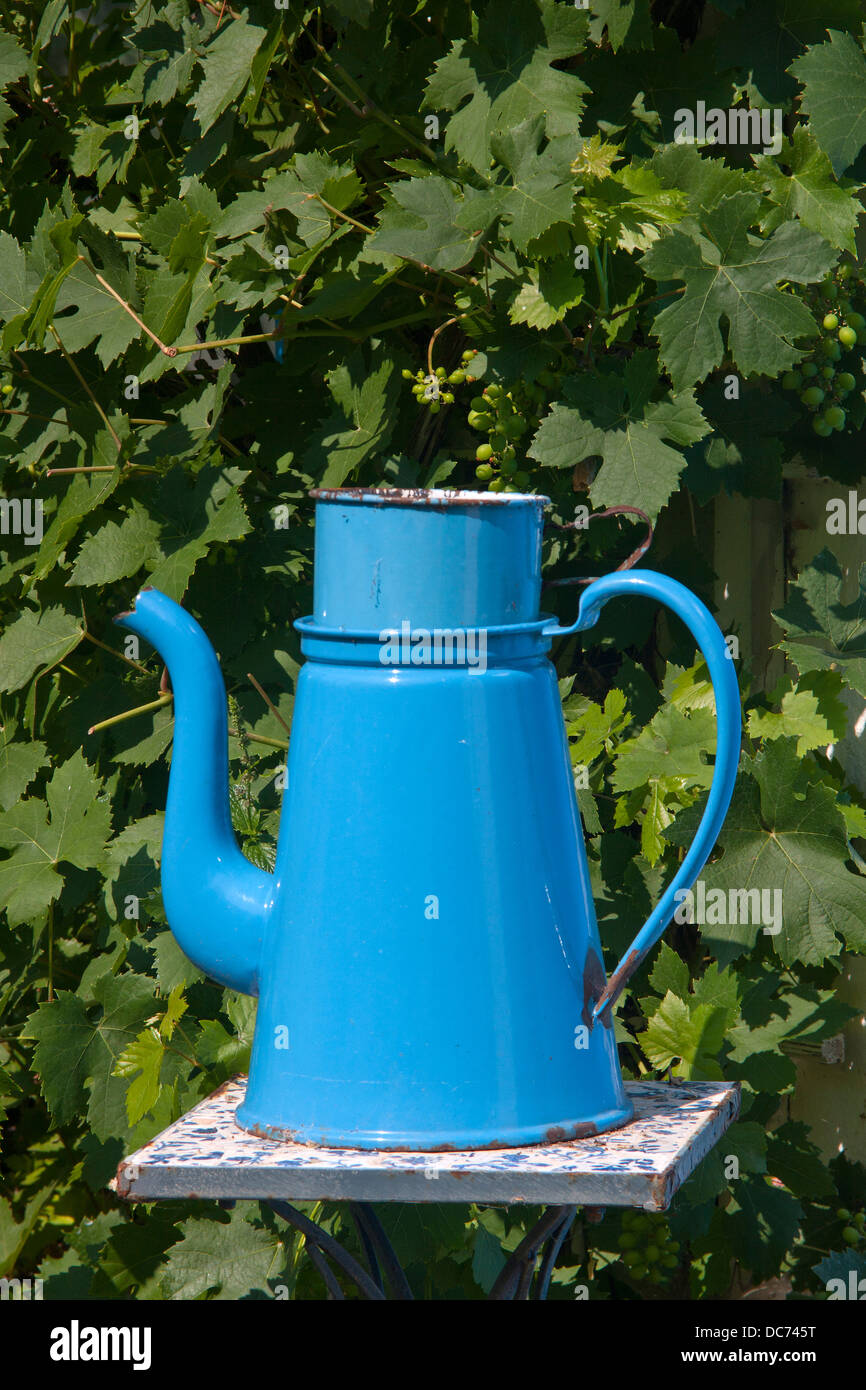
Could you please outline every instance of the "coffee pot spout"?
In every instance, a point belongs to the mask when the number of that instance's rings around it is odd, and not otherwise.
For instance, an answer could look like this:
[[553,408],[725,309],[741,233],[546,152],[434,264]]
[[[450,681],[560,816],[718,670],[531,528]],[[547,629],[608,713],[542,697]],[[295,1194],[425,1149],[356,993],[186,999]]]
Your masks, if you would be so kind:
[[118,615],[114,621],[152,643],[167,665],[174,695],[175,725],[164,832],[161,873],[163,899],[168,922],[183,951],[206,974],[226,986],[248,994],[258,994],[258,971],[263,933],[276,896],[276,877],[252,865],[242,854],[232,828],[229,804],[226,692],[216,655],[202,628],[182,607],[155,589],[145,588],[138,594],[132,610]]

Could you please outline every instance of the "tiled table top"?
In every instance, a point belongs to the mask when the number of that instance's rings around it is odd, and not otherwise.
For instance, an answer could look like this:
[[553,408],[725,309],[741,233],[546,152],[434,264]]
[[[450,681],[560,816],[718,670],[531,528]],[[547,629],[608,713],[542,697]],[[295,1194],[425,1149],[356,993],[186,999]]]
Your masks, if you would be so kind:
[[522,1148],[429,1154],[328,1148],[264,1140],[237,1128],[233,1115],[245,1092],[245,1078],[239,1077],[225,1084],[121,1164],[113,1186],[121,1196],[134,1200],[193,1198],[436,1202],[447,1201],[509,1204],[627,1206],[664,1211],[678,1188],[736,1119],[739,1109],[739,1086],[723,1082],[625,1083],[635,1108],[635,1119],[621,1129],[591,1138]]

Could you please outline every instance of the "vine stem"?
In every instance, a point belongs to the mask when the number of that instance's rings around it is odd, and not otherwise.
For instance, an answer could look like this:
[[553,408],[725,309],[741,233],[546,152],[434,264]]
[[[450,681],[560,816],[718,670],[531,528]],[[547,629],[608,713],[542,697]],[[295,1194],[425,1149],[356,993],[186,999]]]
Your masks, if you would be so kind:
[[490,247],[483,243],[481,243],[482,250],[486,256],[488,256],[503,269],[514,278],[520,278],[519,272],[511,268],[494,253]]
[[[46,470],[45,476],[48,477],[65,474],[70,474],[104,472],[116,472],[116,465],[83,465],[55,468]],[[130,463],[122,465],[124,470],[133,470],[154,473],[159,472],[155,467]]]
[[601,302],[600,305],[600,310],[602,317],[606,316],[609,310],[608,299],[607,281],[603,268],[601,259],[598,252],[597,246],[593,246],[593,257]]
[[450,318],[437,327],[433,333],[428,343],[427,358],[428,375],[432,376],[434,371],[432,361],[433,348],[436,341],[440,334],[448,327],[458,322],[464,315],[458,315]]
[[86,257],[80,255],[78,259],[84,263],[99,283],[115,300],[133,320],[144,333],[150,338],[163,354],[171,358],[177,355],[178,349],[167,345],[153,332],[135,312],[129,304],[99,273]]
[[[147,712],[155,711],[173,701],[173,694],[167,691],[154,700],[101,721],[88,729],[88,734],[91,735]],[[251,733],[240,734],[236,729],[229,728],[228,732],[230,736],[287,751],[289,746],[286,742]]]
[[598,322],[598,317],[606,317],[609,322],[635,310],[668,297],[683,295],[687,288],[683,286],[651,296],[619,309],[611,314],[603,315],[600,308],[597,317],[593,319],[589,327],[589,331],[584,340],[584,360],[588,360],[592,338]]
[[66,425],[68,422],[60,417],[48,417],[38,413],[5,407],[1,407],[0,413],[37,419],[50,423],[58,423]]
[[51,1003],[54,999],[53,978],[54,956],[54,914],[53,910],[54,906],[53,901],[48,908],[48,1002]]
[[315,199],[328,211],[332,214],[348,222],[366,235],[373,235],[373,229],[367,227],[349,214],[342,211],[328,202],[319,193],[311,193],[305,196],[304,202]]
[[253,685],[264,701],[268,708],[275,716],[286,731],[290,735],[290,728],[280,713],[254,675],[248,671],[247,677]]
[[77,403],[37,377],[33,374],[27,364],[18,352],[13,350],[12,354],[22,363],[21,367],[17,369],[17,375],[29,380],[41,389],[54,396],[65,405],[74,409]]
[[122,445],[119,437],[110,422],[106,413],[78,367],[65,348],[59,335],[53,323],[50,326],[50,330],[64,358],[95,407],[115,443],[118,452],[122,452]]
[[229,347],[240,346],[251,343],[256,343],[272,341],[282,336],[281,330],[269,333],[252,334],[205,342],[197,342],[185,345],[180,345],[172,349],[172,355]]
[[313,66],[311,70],[343,103],[358,119],[364,119],[366,112],[360,108],[327,77],[320,69]]
[[160,696],[155,700],[113,716],[96,724],[88,729],[88,736],[144,713],[156,710],[173,701],[173,696],[170,692]]
[[[402,259],[419,266],[428,273],[437,274],[456,285],[473,287],[477,282],[454,271],[441,269],[437,270],[423,262],[412,257],[403,256]],[[369,237],[374,234],[374,229],[369,228],[350,215],[336,208],[316,193],[307,194],[305,201],[315,199],[330,213],[348,222]]]
[[438,167],[439,163],[438,157],[428,144],[420,140],[377,106],[363,89],[339,62],[335,60],[324,46],[307,32],[307,37],[319,53],[343,79],[359,100],[363,103],[366,113],[393,131]]
[[228,731],[230,736],[239,739],[258,743],[267,746],[287,751],[289,746],[287,742],[270,738],[252,733],[245,732],[242,734],[236,729],[230,727]]
[[127,664],[132,666],[144,675],[152,674],[142,665],[131,658],[124,655],[97,638],[85,628],[82,635],[93,644]]

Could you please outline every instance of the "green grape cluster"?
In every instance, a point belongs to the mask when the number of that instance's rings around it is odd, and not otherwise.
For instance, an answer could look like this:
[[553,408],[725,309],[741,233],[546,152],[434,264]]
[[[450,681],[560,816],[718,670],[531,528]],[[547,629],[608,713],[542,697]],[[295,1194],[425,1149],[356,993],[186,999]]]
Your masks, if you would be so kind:
[[453,404],[455,397],[450,387],[458,387],[466,383],[473,383],[474,377],[467,371],[478,349],[468,349],[461,355],[461,366],[449,374],[444,367],[438,367],[431,373],[427,373],[421,368],[414,374],[408,369],[403,369],[402,378],[413,382],[412,391],[418,403],[426,406],[432,415],[438,413],[443,404]]
[[866,1239],[866,1212],[860,1210],[854,1215],[848,1208],[839,1208],[836,1214],[838,1219],[846,1223],[842,1232],[842,1236],[846,1245],[853,1247]]
[[521,440],[537,429],[541,412],[548,395],[559,383],[554,372],[541,372],[537,382],[523,382],[507,390],[495,382],[484,387],[482,393],[472,399],[467,419],[469,426],[487,435],[487,440],[476,448],[476,476],[491,492],[519,492],[530,485],[531,477],[524,460],[523,466],[518,462],[517,448]]
[[672,1270],[679,1264],[679,1244],[671,1235],[664,1217],[626,1209],[622,1215],[622,1233],[617,1240],[622,1259],[633,1278],[660,1285],[670,1278]]
[[835,275],[828,276],[810,296],[813,310],[821,319],[822,336],[811,358],[800,363],[796,369],[783,375],[781,383],[785,390],[796,391],[802,404],[813,414],[812,428],[822,439],[846,428],[847,416],[844,402],[857,385],[856,376],[846,368],[857,363],[845,355],[866,347],[866,284],[855,267],[846,262],[839,267]]

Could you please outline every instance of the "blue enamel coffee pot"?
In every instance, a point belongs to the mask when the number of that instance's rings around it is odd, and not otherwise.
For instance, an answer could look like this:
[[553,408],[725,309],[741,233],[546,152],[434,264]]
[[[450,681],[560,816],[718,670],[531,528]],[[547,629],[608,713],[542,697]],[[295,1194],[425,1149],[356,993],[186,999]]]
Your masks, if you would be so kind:
[[[693,886],[716,840],[733,791],[740,744],[740,704],[734,668],[719,628],[702,603],[678,581],[646,570],[614,573],[588,583],[570,627],[539,612],[543,510],[549,499],[533,495],[350,489],[316,493],[314,614],[297,620],[305,661],[298,678],[276,863],[272,874],[253,866],[240,851],[229,819],[226,693],[214,650],[197,622],[168,596],[145,588],[118,622],[152,642],[167,663],[174,693],[175,725],[161,868],[166,917],[182,949],[209,977],[259,999],[249,1081],[237,1124],[264,1137],[346,1147],[422,1150],[515,1146],[581,1137],[624,1125],[631,1117],[614,1041],[612,1006],[623,985],[671,921],[679,890]],[[553,639],[590,628],[610,599],[659,600],[683,619],[706,660],[715,693],[718,733],[712,785],[696,837],[669,885],[609,980],[605,975],[556,676],[547,654]]]

